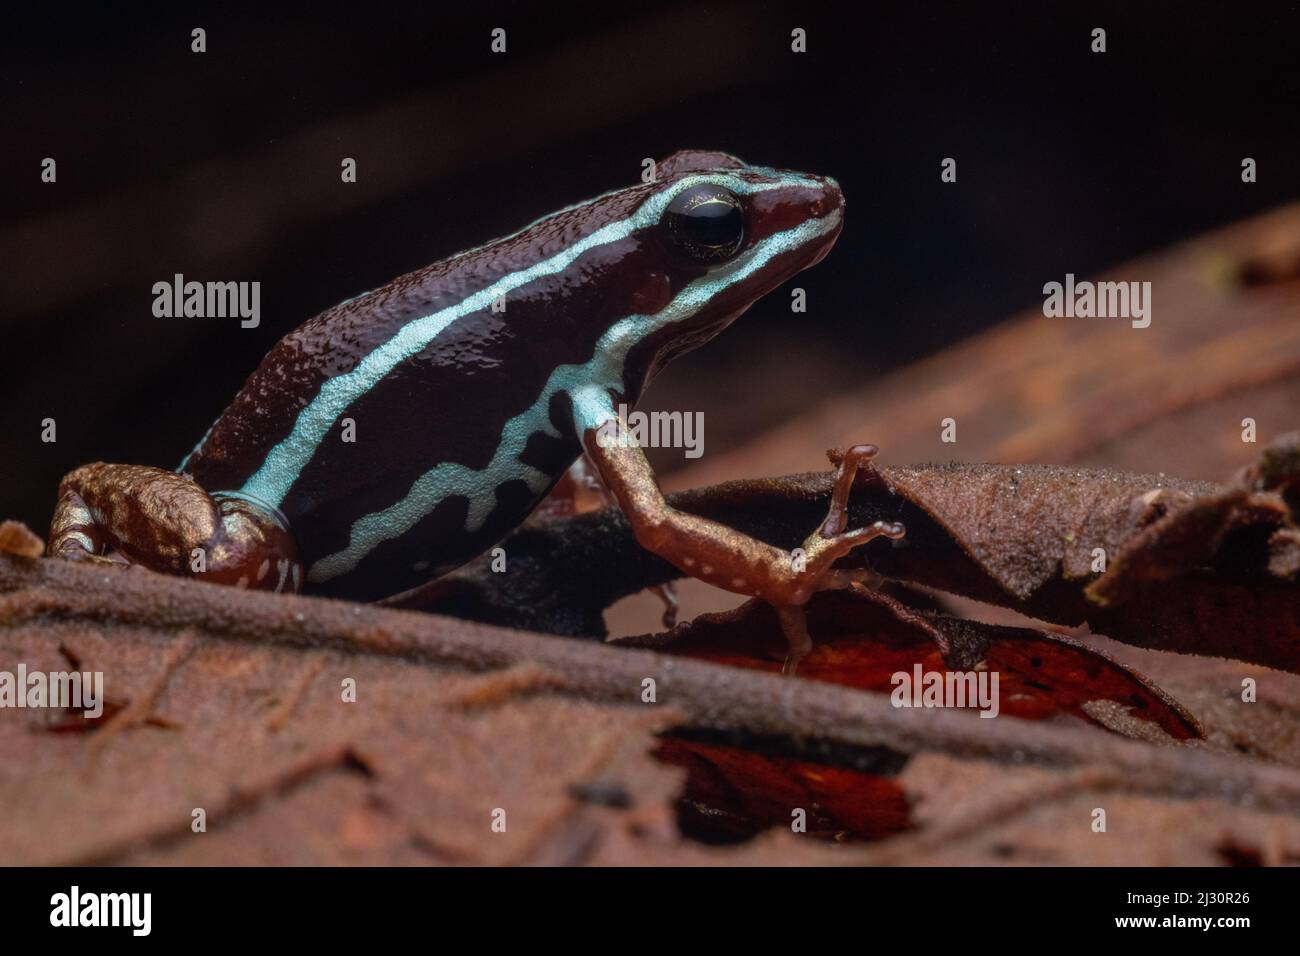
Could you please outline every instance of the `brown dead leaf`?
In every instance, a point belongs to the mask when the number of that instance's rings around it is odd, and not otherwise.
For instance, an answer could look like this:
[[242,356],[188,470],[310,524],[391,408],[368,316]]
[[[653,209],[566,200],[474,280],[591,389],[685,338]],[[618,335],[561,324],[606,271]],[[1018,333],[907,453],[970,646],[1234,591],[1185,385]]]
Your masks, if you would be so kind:
[[[997,713],[1032,720],[1075,718],[1122,732],[1110,715],[1096,706],[1103,701],[1114,705],[1150,729],[1129,732],[1148,739],[1187,740],[1203,736],[1195,719],[1166,694],[1139,675],[1101,653],[1063,636],[1028,629],[987,625],[933,613],[912,611],[892,600],[855,591],[820,592],[806,608],[814,649],[799,665],[799,677],[888,694],[897,693],[899,675],[957,675],[962,669],[950,665],[933,635],[941,634],[947,646],[974,649],[961,653],[975,673],[998,676]],[[775,614],[762,602],[752,601],[733,611],[701,616],[667,634],[619,640],[620,644],[651,647],[690,658],[779,673],[788,649]],[[978,712],[981,701],[969,698],[965,707]]]
[[[1088,624],[1093,630],[1133,645],[1228,657],[1300,671],[1300,584],[1287,572],[1297,520],[1279,492],[1244,484],[1229,486],[1144,475],[1048,466],[948,465],[881,467],[860,481],[850,506],[850,522],[857,527],[878,520],[903,521],[909,533],[893,545],[861,548],[842,563],[870,567],[886,577],[1010,608],[1034,618],[1071,627]],[[602,611],[622,597],[680,576],[676,569],[638,547],[622,514],[608,510],[537,524],[516,532],[503,544],[511,558],[506,573],[493,573],[480,561],[402,600],[405,606],[551,633],[603,636]],[[825,513],[832,475],[818,474],[725,484],[669,497],[675,507],[722,522],[782,548],[794,548]]]
[[[884,837],[907,823],[896,789],[918,753],[947,754],[1011,769],[1033,764],[1054,780],[1100,772],[1110,787],[1147,797],[1155,808],[1191,796],[1254,808],[1222,833],[1236,846],[1258,845],[1258,814],[1300,814],[1300,772],[1220,753],[1127,740],[1084,724],[895,709],[883,694],[626,648],[537,635],[344,602],[239,591],[134,570],[0,556],[0,667],[103,669],[115,713],[81,733],[52,733],[42,711],[0,710],[0,860],[10,863],[221,863],[721,862],[782,863],[844,862],[867,857],[825,856],[817,841],[766,835],[720,856],[682,839],[674,822],[682,772],[650,758],[654,732],[675,727],[672,739],[733,748],[803,784],[813,827],[883,837],[882,848],[909,836]],[[845,802],[818,782],[847,772],[881,778]],[[657,681],[658,703],[648,708],[640,699],[646,677]],[[507,810],[507,833],[493,833],[490,823],[494,808]],[[357,680],[357,703],[340,701],[341,681]],[[207,833],[191,829],[196,808],[207,811]],[[774,818],[785,795],[765,804]]]
[[[713,845],[746,841],[764,830],[799,825],[798,833],[839,842],[880,840],[911,828],[909,801],[903,791],[890,775],[784,755],[714,739],[674,735],[661,738],[653,754],[663,763],[686,769],[687,777],[676,803],[678,826],[684,835]],[[906,759],[884,750],[875,762],[901,766]]]
[[[986,680],[997,674],[996,713],[1027,719],[1081,719],[1124,735],[1157,743],[1200,738],[1196,720],[1156,687],[1104,655],[1062,637],[1025,629],[984,625],[935,614],[919,613],[885,596],[844,591],[818,594],[808,607],[808,623],[815,649],[800,663],[799,676],[892,695],[899,686],[898,674],[907,676],[919,687],[922,673],[945,677],[955,670],[940,651],[937,636],[950,648],[960,648]],[[689,772],[676,806],[682,832],[710,843],[735,842],[772,827],[791,826],[792,807],[803,811],[805,832],[840,841],[873,841],[911,827],[906,800],[894,779],[907,756],[887,749],[855,754],[849,768],[799,755],[772,754],[773,743],[676,735],[661,742],[655,756]],[[619,645],[652,647],[689,658],[779,673],[788,648],[775,615],[767,605],[753,600],[735,611],[701,616],[667,634],[621,639]],[[977,711],[982,703],[972,696],[965,706]]]

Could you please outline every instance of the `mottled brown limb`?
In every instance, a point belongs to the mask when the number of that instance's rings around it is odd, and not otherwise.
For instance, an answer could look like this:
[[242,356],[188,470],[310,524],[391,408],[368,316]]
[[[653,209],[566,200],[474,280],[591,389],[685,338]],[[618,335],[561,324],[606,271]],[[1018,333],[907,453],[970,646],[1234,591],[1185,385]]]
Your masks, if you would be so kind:
[[74,470],[63,479],[51,527],[48,554],[75,560],[110,560],[139,565],[159,572],[263,590],[296,591],[302,586],[302,571],[295,544],[284,520],[272,510],[233,493],[209,494],[189,477],[154,467],[95,463]]
[[833,569],[834,562],[851,550],[879,536],[901,538],[905,531],[900,523],[878,521],[869,526],[845,531],[848,500],[858,471],[878,452],[874,445],[858,445],[847,450],[840,461],[828,515],[795,552],[789,553],[714,521],[674,509],[665,500],[643,450],[612,420],[601,427],[584,430],[586,451],[630,523],[639,544],[695,578],[729,591],[761,598],[776,608],[791,650],[784,671],[791,675],[812,646],[803,617],[803,607],[816,591],[844,585],[845,579]]

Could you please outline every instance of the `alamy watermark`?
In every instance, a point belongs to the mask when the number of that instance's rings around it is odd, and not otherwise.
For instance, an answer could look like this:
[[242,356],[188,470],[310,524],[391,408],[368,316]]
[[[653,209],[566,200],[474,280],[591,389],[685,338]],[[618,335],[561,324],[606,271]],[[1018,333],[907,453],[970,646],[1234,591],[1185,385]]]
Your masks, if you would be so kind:
[[600,447],[682,448],[687,459],[697,459],[703,455],[704,425],[702,412],[659,411],[649,412],[630,410],[626,404],[620,403],[617,409],[617,417],[606,422],[597,429],[596,440]]
[[207,282],[185,281],[183,274],[177,273],[170,282],[162,280],[153,284],[152,291],[154,295],[153,314],[160,318],[190,317],[211,318],[239,317],[242,328],[256,328],[260,323],[260,281],[211,281]]
[[102,715],[104,707],[103,687],[104,679],[103,672],[47,672],[36,670],[29,671],[25,664],[20,663],[16,672],[0,671],[0,708],[34,708],[82,710],[86,718],[95,719]]
[[921,664],[916,663],[911,673],[900,671],[891,675],[891,682],[894,686],[891,696],[892,705],[899,708],[979,708],[981,718],[995,718],[1000,711],[999,694],[999,673],[995,671],[924,671]]
[[1074,273],[1067,273],[1064,283],[1052,281],[1043,285],[1043,315],[1047,317],[1114,318],[1129,318],[1133,328],[1147,328],[1151,323],[1151,282],[1092,282],[1087,280],[1076,283]]
[[72,885],[68,893],[57,893],[51,896],[50,925],[56,927],[117,927],[130,928],[134,936],[149,936],[151,931],[152,894],[148,892],[99,893],[82,891],[78,885]]

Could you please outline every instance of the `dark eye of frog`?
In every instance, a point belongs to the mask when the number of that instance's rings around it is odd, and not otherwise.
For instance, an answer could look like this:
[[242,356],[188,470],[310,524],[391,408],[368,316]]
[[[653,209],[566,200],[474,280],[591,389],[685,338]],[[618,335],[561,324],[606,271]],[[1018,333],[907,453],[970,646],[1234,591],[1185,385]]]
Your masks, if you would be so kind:
[[739,197],[724,188],[711,185],[699,185],[684,190],[672,200],[665,211],[663,218],[673,245],[692,260],[706,264],[716,264],[732,258],[739,250],[744,238],[744,212]]

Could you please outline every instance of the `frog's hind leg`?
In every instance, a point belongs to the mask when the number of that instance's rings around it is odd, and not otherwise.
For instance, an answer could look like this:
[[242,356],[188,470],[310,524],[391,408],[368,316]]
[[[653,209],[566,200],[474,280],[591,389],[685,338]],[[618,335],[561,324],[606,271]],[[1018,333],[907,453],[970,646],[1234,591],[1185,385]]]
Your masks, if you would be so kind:
[[529,521],[567,517],[616,504],[585,454],[579,456],[560,477],[548,494],[538,505],[529,517]]
[[70,559],[91,559],[108,560],[109,546],[105,536],[84,500],[77,492],[68,487],[61,486],[60,494],[51,523],[47,555]]
[[303,577],[294,542],[282,517],[272,509],[235,493],[209,494],[189,477],[154,467],[97,463],[71,471],[61,482],[46,553],[69,559],[116,561],[137,564],[159,572],[263,590],[298,591]]

